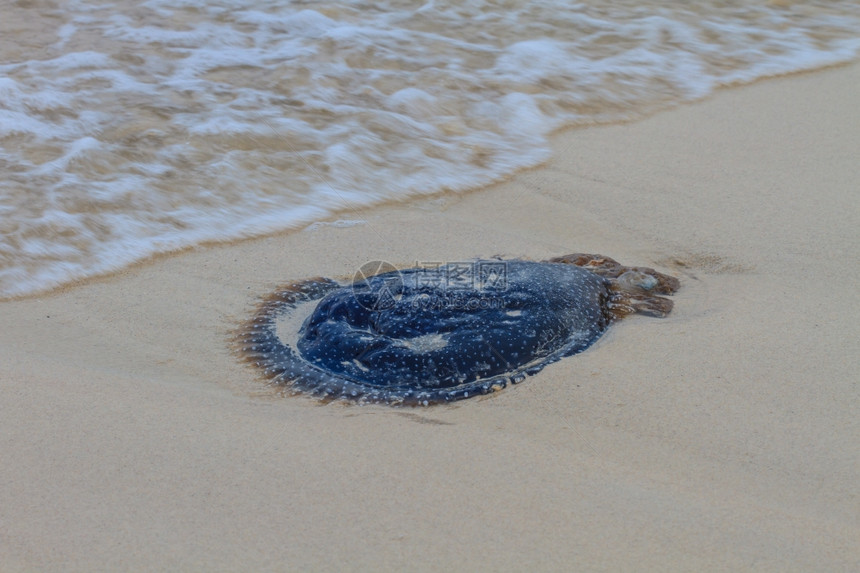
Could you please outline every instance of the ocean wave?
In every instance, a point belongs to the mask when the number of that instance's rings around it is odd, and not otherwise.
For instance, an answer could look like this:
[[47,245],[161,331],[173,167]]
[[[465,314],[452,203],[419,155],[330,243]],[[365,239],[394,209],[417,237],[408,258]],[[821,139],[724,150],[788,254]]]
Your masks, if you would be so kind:
[[32,4],[15,5],[3,15],[29,33],[0,43],[0,193],[0,297],[43,291],[68,281],[116,270],[153,254],[208,241],[221,241],[301,227],[337,213],[394,199],[480,187],[549,157],[548,133],[561,127],[634,119],[651,112],[708,95],[718,87],[854,60],[860,52],[860,7],[851,1],[750,6],[744,2],[646,3],[488,2],[332,2],[300,3],[233,1],[154,1],[103,5],[70,1],[57,10]]

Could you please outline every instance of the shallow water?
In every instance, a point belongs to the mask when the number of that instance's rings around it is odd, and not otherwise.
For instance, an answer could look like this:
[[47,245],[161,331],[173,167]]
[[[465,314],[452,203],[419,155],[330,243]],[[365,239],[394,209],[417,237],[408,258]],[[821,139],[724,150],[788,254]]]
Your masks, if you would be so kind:
[[463,190],[483,185],[548,158],[548,133],[560,127],[630,119],[711,93],[716,87],[853,60],[860,54],[860,6],[855,2],[612,2],[511,1],[421,2],[285,2],[239,1],[59,2],[22,0],[2,8],[0,36],[0,297],[38,292],[72,280],[115,270],[156,253],[214,240],[227,240],[302,226],[350,208],[444,190]]

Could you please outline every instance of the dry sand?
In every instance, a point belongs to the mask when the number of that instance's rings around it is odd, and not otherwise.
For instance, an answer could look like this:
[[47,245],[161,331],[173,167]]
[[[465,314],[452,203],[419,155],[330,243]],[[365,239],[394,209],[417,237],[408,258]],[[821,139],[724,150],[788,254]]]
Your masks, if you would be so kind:
[[[165,257],[113,276],[44,296],[0,303],[0,565],[2,571],[192,570],[447,570],[660,570],[855,571],[860,569],[860,399],[858,395],[858,248],[860,244],[860,65],[756,83],[633,124],[569,131],[555,137],[555,160],[486,190],[343,214],[367,223],[345,228],[330,226]],[[496,395],[428,409],[320,405],[305,397],[278,397],[228,350],[228,332],[252,309],[255,299],[289,278],[349,275],[365,261],[452,261],[499,254],[540,258],[576,251],[604,253],[628,264],[653,266],[682,278],[674,313],[665,320],[634,317],[616,326],[594,347]]]

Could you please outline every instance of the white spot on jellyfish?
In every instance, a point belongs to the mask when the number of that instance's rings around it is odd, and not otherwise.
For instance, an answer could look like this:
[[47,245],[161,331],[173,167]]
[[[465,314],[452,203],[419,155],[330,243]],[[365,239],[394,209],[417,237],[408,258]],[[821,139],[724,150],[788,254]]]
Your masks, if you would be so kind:
[[398,341],[398,345],[408,348],[414,352],[422,354],[444,349],[448,346],[448,334],[428,334],[410,338],[403,339]]

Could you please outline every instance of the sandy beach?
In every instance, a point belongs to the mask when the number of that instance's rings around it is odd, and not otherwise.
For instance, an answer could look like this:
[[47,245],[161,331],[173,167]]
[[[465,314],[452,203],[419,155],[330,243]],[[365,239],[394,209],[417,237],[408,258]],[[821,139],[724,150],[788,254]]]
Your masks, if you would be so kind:
[[[554,136],[552,161],[487,189],[340,214],[355,225],[325,224],[290,233],[165,256],[119,273],[36,297],[0,302],[0,571],[260,571],[273,570],[338,571],[855,571],[860,569],[860,390],[858,386],[860,186],[860,66],[852,65],[754,83],[632,123],[567,131]],[[664,319],[633,317],[613,327],[595,346],[497,394],[430,409],[321,404],[305,397],[281,396],[231,353],[230,333],[278,283],[311,276],[349,276],[365,262],[457,261],[496,255],[542,259],[572,252],[602,253],[630,265],[652,266],[683,281],[673,314]]]

